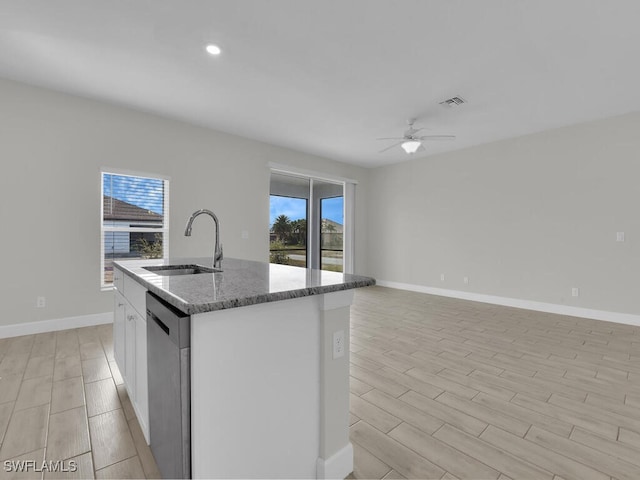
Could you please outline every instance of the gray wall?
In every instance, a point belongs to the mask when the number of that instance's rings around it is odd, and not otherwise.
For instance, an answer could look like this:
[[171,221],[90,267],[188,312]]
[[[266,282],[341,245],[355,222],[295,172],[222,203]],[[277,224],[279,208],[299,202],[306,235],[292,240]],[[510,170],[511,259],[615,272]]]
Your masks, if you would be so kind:
[[[640,113],[577,125],[376,169],[372,172],[367,209],[369,226],[368,251],[372,274],[381,280],[626,313],[640,313],[638,274],[640,270]],[[626,232],[626,243],[616,243],[617,231]],[[580,297],[571,297],[571,287],[580,287]],[[463,276],[469,276],[469,284],[463,284]]]
[[[212,222],[199,221],[190,239],[181,234],[189,213],[201,207],[213,209],[221,219],[225,256],[262,260],[268,259],[269,161],[357,180],[356,215],[356,273],[371,274],[381,280],[627,313],[640,313],[640,303],[636,299],[640,266],[639,235],[640,117],[638,113],[555,130],[371,170],[356,167],[136,111],[11,82],[0,79],[0,154],[3,170],[0,179],[0,212],[2,264],[0,325],[111,311],[111,293],[100,291],[100,166],[171,176],[171,255],[211,255]],[[37,295],[47,297],[47,308],[34,308]],[[614,241],[617,230],[627,233],[624,244]],[[580,287],[581,297],[571,298],[571,287]],[[241,239],[242,230],[249,231],[249,239]]]
[[[269,174],[268,162],[275,162],[357,180],[356,270],[365,274],[365,201],[368,170],[322,158],[115,106],[32,87],[0,79],[0,157],[2,161],[0,180],[0,222],[2,226],[0,298],[0,325],[84,315],[112,311],[112,293],[100,291],[100,170],[102,166],[170,176],[170,251],[172,256],[211,255],[214,223],[199,219],[190,238],[183,237],[184,224],[191,213],[199,208],[211,208],[221,221],[221,238],[226,256],[268,261]],[[35,309],[36,296],[47,298],[47,308]],[[241,239],[242,230],[249,231],[249,239]]]

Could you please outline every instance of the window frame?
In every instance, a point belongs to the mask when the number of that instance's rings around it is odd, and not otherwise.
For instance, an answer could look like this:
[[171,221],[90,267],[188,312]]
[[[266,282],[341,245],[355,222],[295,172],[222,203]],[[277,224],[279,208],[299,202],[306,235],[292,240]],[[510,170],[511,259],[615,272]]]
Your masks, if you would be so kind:
[[[114,289],[113,282],[109,284],[105,283],[105,233],[112,232],[141,232],[162,233],[163,237],[163,258],[168,258],[169,254],[169,223],[170,219],[169,210],[169,195],[170,177],[162,175],[144,172],[133,171],[106,167],[100,168],[100,273],[100,285],[101,291],[110,291]],[[163,181],[163,228],[143,227],[116,227],[104,225],[104,175],[112,175],[144,178]]]

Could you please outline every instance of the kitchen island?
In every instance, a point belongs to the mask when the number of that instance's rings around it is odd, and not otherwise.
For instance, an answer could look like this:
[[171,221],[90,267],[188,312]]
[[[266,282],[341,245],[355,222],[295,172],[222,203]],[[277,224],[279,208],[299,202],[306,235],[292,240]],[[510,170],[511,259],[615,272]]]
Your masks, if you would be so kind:
[[[193,478],[344,478],[353,470],[353,451],[349,439],[349,312],[354,289],[375,284],[369,277],[227,258],[222,265],[222,272],[173,275],[147,267],[186,265],[211,266],[211,259],[191,259],[137,260],[116,262],[115,279],[120,276],[157,296],[179,311],[190,316],[191,472]],[[135,412],[146,412],[142,404]]]

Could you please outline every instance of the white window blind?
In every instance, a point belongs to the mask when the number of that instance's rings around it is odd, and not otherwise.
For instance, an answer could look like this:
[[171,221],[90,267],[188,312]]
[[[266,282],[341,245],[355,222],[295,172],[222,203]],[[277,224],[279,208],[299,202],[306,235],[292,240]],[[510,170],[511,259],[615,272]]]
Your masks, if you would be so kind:
[[119,260],[168,257],[168,204],[169,183],[167,179],[144,175],[132,175],[102,171],[101,255],[101,288],[110,288],[113,284],[113,261]]

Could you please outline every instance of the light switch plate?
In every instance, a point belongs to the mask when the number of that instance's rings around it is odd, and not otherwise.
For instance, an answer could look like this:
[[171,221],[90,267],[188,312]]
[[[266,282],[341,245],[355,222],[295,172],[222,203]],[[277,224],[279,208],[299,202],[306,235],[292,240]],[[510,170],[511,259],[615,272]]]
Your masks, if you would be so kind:
[[616,241],[619,242],[624,242],[625,240],[625,232],[617,232],[616,235]]

